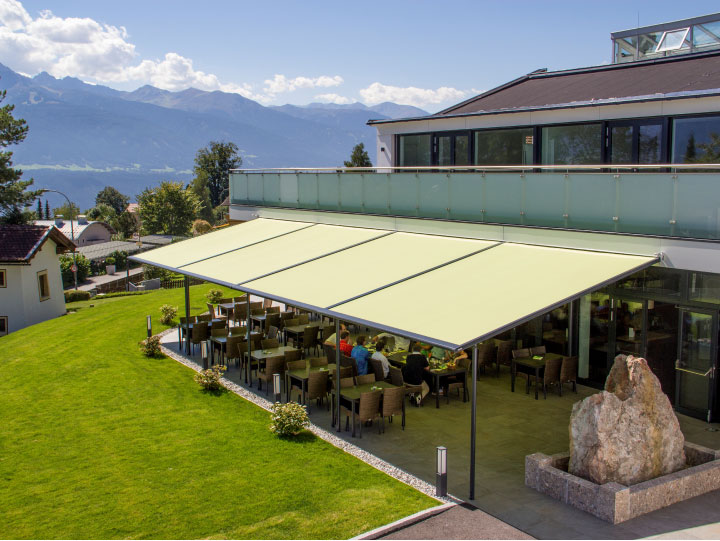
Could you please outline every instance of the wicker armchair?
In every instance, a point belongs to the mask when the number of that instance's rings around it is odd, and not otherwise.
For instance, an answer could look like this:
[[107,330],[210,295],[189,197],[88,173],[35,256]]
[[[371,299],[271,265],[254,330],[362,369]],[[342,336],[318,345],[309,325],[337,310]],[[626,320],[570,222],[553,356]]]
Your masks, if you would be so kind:
[[412,394],[418,394],[422,393],[422,385],[414,385],[407,383],[405,383],[403,377],[401,369],[394,367],[390,367],[390,378],[392,384],[399,387],[404,388],[406,396]]
[[365,374],[367,375],[362,375],[356,376],[356,384],[358,385],[362,385],[376,382],[375,374]]
[[547,399],[547,389],[549,385],[557,384],[559,389],[559,393],[561,396],[560,374],[561,370],[562,358],[547,359],[544,370],[543,382],[542,380],[544,398]]
[[562,363],[560,373],[560,392],[562,395],[562,388],[564,383],[572,383],[573,388],[573,392],[577,393],[577,389],[578,357],[576,356],[572,356],[570,357],[564,357]]
[[383,420],[382,425],[382,433],[385,431],[384,420],[386,417],[391,424],[393,416],[397,414],[402,416],[402,430],[404,430],[405,424],[405,401],[404,403],[405,390],[401,387],[395,387],[391,388],[388,388],[383,391],[382,408],[382,416]]
[[278,339],[279,337],[279,328],[276,326],[272,326],[272,325],[268,327],[267,328],[267,338],[270,339]]
[[456,390],[458,397],[460,396],[460,389],[463,389],[463,400],[467,400],[468,396],[467,385],[466,386],[469,364],[469,358],[458,359],[458,367],[465,369],[465,377],[456,376],[451,380],[449,380],[446,386],[446,399],[448,404],[449,402],[451,390]]
[[184,317],[180,317],[180,323],[178,327],[178,339],[179,347],[182,348],[183,340],[186,340],[188,335],[190,334],[189,329],[191,329],[190,325],[193,325],[197,320],[196,316],[191,316],[188,318]]
[[262,339],[261,342],[261,348],[264,349],[272,349],[277,348],[279,347],[279,343],[278,339]]
[[532,347],[530,349],[530,355],[544,355],[547,353],[545,344],[540,346]]
[[[376,417],[381,417],[382,413],[380,407],[380,403],[383,391],[377,390],[364,393],[361,393],[358,407],[358,411],[355,417],[356,422],[359,422],[360,429],[359,433],[359,437],[362,438],[362,428],[364,423],[373,421]],[[381,427],[379,424],[378,427],[380,433]]]
[[382,362],[379,360],[374,359],[370,359],[370,366],[375,377],[375,381],[381,381],[385,380],[384,372]]
[[309,358],[310,366],[313,367],[319,367],[328,366],[328,362],[326,358],[311,358],[310,360]]
[[194,355],[194,346],[208,339],[208,326],[201,324],[196,324],[192,326],[192,331],[190,340],[192,352]]
[[[307,368],[307,361],[304,359],[300,360],[292,360],[286,362],[287,370],[299,370]],[[287,351],[285,358],[287,361],[287,353],[291,353]]]
[[[299,361],[301,357],[302,351],[298,350],[289,350],[285,352],[285,360],[287,363]],[[306,365],[301,366],[304,368],[305,366]]]
[[347,356],[341,353],[341,366],[349,366],[352,368],[354,377],[358,375],[357,361],[353,357]]
[[[283,378],[285,370],[285,359],[282,357],[271,357],[266,360],[265,367],[258,372],[258,389],[262,390],[262,381],[266,382],[266,395],[269,395],[270,382],[273,380],[273,376],[277,373],[281,375],[281,379]],[[274,393],[279,394],[281,389],[274,389]]]
[[238,345],[245,342],[245,337],[241,335],[232,335],[227,338],[225,351],[226,359],[226,363],[234,359],[237,367],[240,363],[240,358],[238,354]]
[[[322,405],[323,400],[328,396],[328,383],[329,371],[317,371],[309,373],[307,387],[307,395],[308,403],[313,400],[317,401],[318,405]],[[327,404],[327,409],[330,409],[329,400]],[[309,403],[308,405],[308,411],[309,409]]]
[[317,327],[306,327],[303,332],[302,341],[302,348],[309,353],[310,348],[314,348],[317,353],[318,345],[317,335],[318,331]]
[[478,379],[481,371],[484,372],[486,367],[492,364],[496,364],[496,377],[499,377],[499,365],[497,356],[498,346],[491,341],[489,341],[478,345]]
[[307,314],[299,314],[297,318],[299,322],[298,324],[303,325],[305,325],[309,323],[309,315]]

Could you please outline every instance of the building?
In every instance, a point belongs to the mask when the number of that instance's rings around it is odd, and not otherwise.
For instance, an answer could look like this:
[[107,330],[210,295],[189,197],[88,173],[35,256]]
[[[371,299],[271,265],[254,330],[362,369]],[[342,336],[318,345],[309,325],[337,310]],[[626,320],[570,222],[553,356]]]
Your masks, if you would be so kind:
[[2,225],[0,229],[0,335],[4,335],[31,325],[65,314],[65,302],[58,254],[74,250],[74,244],[54,226],[22,225]]
[[100,221],[88,221],[84,215],[79,215],[76,220],[64,220],[62,216],[58,216],[53,220],[36,220],[33,224],[45,227],[54,226],[64,235],[70,239],[74,238],[76,246],[81,247],[101,243],[110,242],[112,235],[117,232],[108,224]]
[[[600,388],[617,353],[646,356],[678,412],[709,420],[718,418],[718,319],[720,304],[720,183],[720,14],[611,34],[615,64],[553,72],[538,70],[430,116],[368,122],[377,129],[378,163],[375,169],[363,171],[312,170],[235,172],[231,178],[231,222],[261,217],[362,226],[591,251],[657,256],[653,265],[617,279],[598,282],[591,290],[555,302],[542,312],[527,311],[525,317],[499,322],[494,336],[525,346],[545,345],[550,350],[578,355],[581,382]],[[484,299],[466,299],[480,308]],[[527,261],[527,273],[533,273],[533,261]],[[502,281],[501,276],[477,278]]]

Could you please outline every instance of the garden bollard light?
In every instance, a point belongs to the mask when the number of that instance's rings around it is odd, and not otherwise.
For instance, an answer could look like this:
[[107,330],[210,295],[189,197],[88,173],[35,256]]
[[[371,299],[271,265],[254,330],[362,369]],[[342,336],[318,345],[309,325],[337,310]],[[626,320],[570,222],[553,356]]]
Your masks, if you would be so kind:
[[447,448],[443,446],[437,446],[437,460],[436,483],[436,496],[443,497],[447,495]]
[[208,346],[206,341],[202,341],[200,344],[201,348],[201,354],[203,369],[208,369]]
[[277,403],[281,402],[280,383],[280,375],[279,373],[275,373],[274,375],[273,373],[273,388],[275,396],[275,402]]
[[147,317],[147,335],[149,339],[152,335],[152,328],[151,317],[149,314]]

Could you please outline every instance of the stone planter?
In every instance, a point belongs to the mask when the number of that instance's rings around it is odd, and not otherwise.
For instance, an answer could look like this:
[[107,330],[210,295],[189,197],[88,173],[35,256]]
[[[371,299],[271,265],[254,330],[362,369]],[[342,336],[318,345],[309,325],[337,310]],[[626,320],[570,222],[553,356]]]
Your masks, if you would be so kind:
[[563,453],[550,456],[540,453],[525,456],[525,485],[538,491],[609,522],[617,524],[650,512],[720,488],[720,452],[687,442],[684,448],[687,459],[687,467],[673,473],[630,486],[626,486],[613,482],[600,485],[568,473],[569,453]]
[[106,265],[106,272],[108,275],[112,275],[115,274],[116,270],[116,266],[114,265]]

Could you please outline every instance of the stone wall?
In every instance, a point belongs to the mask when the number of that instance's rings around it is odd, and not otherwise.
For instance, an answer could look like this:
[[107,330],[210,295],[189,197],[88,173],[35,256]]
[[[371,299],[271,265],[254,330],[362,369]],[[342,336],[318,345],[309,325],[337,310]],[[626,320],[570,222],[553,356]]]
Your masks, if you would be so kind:
[[609,522],[616,524],[673,504],[720,488],[720,452],[687,442],[685,448],[688,467],[670,474],[629,486],[611,482],[600,485],[568,473],[569,452],[550,456],[540,453],[526,456],[525,467],[525,485],[538,491]]

